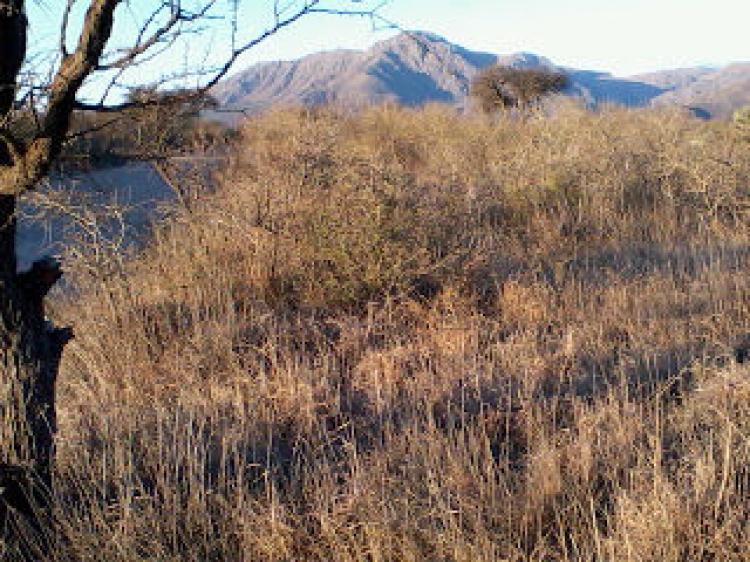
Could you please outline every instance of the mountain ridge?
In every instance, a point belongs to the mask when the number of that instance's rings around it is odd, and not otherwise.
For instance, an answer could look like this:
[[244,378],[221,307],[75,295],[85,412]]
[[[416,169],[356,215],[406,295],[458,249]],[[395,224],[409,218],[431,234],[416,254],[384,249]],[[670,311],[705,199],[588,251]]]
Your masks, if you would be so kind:
[[750,103],[750,62],[738,62],[719,68],[701,67],[670,69],[620,78],[608,72],[559,66],[544,56],[527,52],[502,55],[468,49],[431,32],[412,31],[377,42],[366,51],[341,49],[314,53],[295,60],[258,63],[219,84],[213,91],[222,108],[254,113],[276,105],[296,105],[311,106],[330,103],[356,108],[390,102],[411,106],[437,102],[465,108],[469,105],[469,91],[471,80],[481,69],[495,63],[521,68],[542,67],[565,72],[570,78],[570,85],[565,93],[582,99],[591,107],[607,102],[633,107],[675,105],[690,108],[698,116],[728,118],[736,108]]

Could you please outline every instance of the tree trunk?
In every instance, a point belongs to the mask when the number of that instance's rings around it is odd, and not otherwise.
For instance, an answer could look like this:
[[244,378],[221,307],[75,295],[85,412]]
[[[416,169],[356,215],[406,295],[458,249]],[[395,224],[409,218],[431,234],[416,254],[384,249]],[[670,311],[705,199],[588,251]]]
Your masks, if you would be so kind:
[[46,557],[45,533],[36,533],[51,526],[48,516],[54,454],[54,439],[56,427],[55,387],[63,346],[72,337],[69,330],[57,330],[45,319],[43,298],[61,275],[59,265],[52,260],[37,261],[29,272],[18,273],[16,256],[17,196],[21,191],[5,180],[19,175],[6,172],[24,168],[25,153],[18,152],[19,145],[8,126],[15,102],[17,77],[26,54],[26,20],[23,0],[0,0],[0,175],[3,179],[0,189],[0,557],[27,560],[37,560]]
[[16,273],[15,237],[16,229],[15,209],[17,200],[11,196],[0,196],[0,386],[1,392],[0,413],[3,449],[2,462],[30,467],[45,485],[50,484],[56,426],[55,385],[63,348],[71,336],[70,331],[56,329],[45,319],[43,301],[45,295],[61,275],[58,264],[51,260],[37,261],[29,272]]
[[16,200],[14,196],[0,195],[0,538],[1,556],[28,561],[46,559],[50,547],[45,539],[51,523],[49,506],[54,456],[54,440],[56,428],[55,387],[63,347],[72,336],[69,329],[56,329],[45,319],[43,303],[45,295],[61,275],[59,265],[51,260],[38,260],[28,272],[17,273],[15,248],[16,228]]

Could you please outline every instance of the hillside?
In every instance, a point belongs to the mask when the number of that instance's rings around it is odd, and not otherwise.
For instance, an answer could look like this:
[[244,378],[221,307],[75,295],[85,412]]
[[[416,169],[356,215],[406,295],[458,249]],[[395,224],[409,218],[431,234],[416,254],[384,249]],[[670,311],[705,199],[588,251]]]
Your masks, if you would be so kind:
[[295,61],[261,63],[251,67],[222,83],[214,93],[224,108],[256,112],[274,105],[316,105],[333,102],[343,106],[357,108],[391,101],[408,106],[419,106],[431,101],[465,107],[471,79],[479,70],[495,62],[520,67],[544,66],[568,72],[572,82],[567,94],[579,96],[592,106],[607,102],[631,106],[643,106],[653,103],[695,107],[708,116],[725,117],[734,109],[750,102],[750,64],[737,64],[721,69],[677,69],[625,78],[616,77],[606,72],[559,67],[547,58],[529,53],[518,53],[504,56],[468,50],[432,33],[409,32],[378,43],[366,51],[336,51],[313,54]]
[[469,51],[433,35],[419,34],[415,40],[403,35],[377,44],[368,51],[337,51],[314,54],[297,61],[264,63],[254,66],[225,82],[214,92],[224,107],[241,107],[253,110],[265,108],[273,104],[315,104],[333,102],[356,107],[393,101],[406,105],[418,105],[430,101],[458,103],[467,95],[469,81],[477,69],[490,64],[497,59],[494,55]]
[[665,93],[654,100],[657,105],[676,105],[687,106],[701,110],[712,117],[727,118],[738,108],[750,104],[750,63],[736,63],[715,71],[705,71],[693,76],[689,82],[683,85]]

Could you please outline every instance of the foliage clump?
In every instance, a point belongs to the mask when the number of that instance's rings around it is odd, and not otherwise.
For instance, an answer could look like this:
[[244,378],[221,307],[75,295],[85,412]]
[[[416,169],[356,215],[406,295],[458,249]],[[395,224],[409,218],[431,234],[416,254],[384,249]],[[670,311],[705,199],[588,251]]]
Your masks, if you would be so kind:
[[536,104],[544,97],[553,93],[561,91],[567,87],[570,79],[563,73],[544,68],[517,68],[496,64],[479,72],[472,82],[470,93],[478,102],[485,113],[492,113],[502,109],[513,108],[526,109]]
[[63,165],[114,164],[129,160],[148,159],[158,159],[226,145],[233,136],[232,131],[223,124],[203,118],[204,111],[216,108],[216,102],[210,95],[196,96],[193,92],[182,90],[160,91],[153,88],[139,88],[131,91],[127,100],[133,107],[107,113],[75,112],[72,116],[72,129],[71,140],[65,145],[61,158]]

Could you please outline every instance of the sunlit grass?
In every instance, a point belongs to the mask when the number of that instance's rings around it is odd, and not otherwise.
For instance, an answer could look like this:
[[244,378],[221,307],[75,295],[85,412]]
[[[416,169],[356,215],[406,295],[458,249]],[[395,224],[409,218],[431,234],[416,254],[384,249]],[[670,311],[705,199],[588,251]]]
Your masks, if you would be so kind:
[[59,393],[60,423],[57,484],[60,542],[58,560],[437,560],[454,561],[505,560],[750,560],[750,371],[733,358],[742,336],[750,332],[749,246],[750,144],[735,125],[701,122],[673,112],[611,110],[596,114],[570,107],[543,118],[483,120],[432,107],[417,112],[386,107],[350,117],[331,110],[274,112],[250,122],[220,189],[158,229],[152,246],[117,273],[99,277],[82,263],[70,265],[81,294],[56,307],[56,314],[74,324],[77,336],[67,352]]

